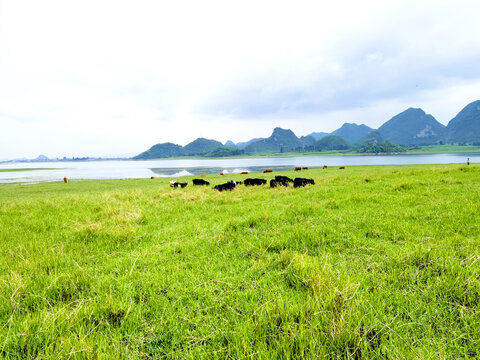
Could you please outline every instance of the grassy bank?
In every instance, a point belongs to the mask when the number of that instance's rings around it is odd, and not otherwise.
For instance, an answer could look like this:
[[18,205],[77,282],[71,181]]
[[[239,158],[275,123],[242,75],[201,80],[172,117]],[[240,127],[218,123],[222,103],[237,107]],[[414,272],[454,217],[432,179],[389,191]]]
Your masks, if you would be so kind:
[[[297,358],[424,358],[480,358],[480,182],[480,166],[446,165],[330,168],[304,171],[300,175],[314,178],[317,185],[301,188],[238,187],[232,192],[218,193],[210,188],[169,189],[167,179],[70,182],[24,186],[0,185],[0,335],[0,356],[7,358],[108,358],[171,359],[252,358],[256,359]],[[211,175],[212,186],[228,179]],[[239,181],[252,174],[228,177]]]
[[419,149],[414,149],[406,151],[409,154],[426,154],[447,153],[476,153],[480,152],[480,146],[466,145],[461,146],[459,145],[433,145],[429,146],[423,146]]

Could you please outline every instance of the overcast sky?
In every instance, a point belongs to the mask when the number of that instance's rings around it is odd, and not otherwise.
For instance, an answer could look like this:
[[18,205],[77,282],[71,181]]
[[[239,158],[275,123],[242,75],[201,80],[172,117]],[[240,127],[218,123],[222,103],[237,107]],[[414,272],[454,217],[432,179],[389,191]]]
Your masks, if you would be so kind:
[[42,153],[50,157],[75,156],[135,155],[157,143],[170,142],[185,145],[198,137],[239,142],[255,137],[268,137],[276,126],[292,129],[298,136],[320,131],[331,132],[346,122],[362,123],[374,128],[409,107],[420,107],[445,125],[467,104],[480,98],[480,1],[417,1],[258,1],[203,1],[37,0],[0,0],[0,159],[35,157]]

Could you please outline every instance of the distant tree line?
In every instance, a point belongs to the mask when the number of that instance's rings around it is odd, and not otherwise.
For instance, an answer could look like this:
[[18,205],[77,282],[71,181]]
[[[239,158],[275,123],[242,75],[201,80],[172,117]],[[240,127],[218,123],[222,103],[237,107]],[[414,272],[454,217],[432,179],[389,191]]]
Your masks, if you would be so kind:
[[391,143],[389,140],[384,141],[386,142],[380,143],[369,143],[363,146],[357,150],[357,152],[362,153],[391,153],[406,152],[407,150],[408,149],[400,145]]
[[246,152],[242,149],[238,149],[231,147],[225,146],[223,146],[218,148],[203,155],[203,156],[208,157],[223,157],[236,156],[244,154]]

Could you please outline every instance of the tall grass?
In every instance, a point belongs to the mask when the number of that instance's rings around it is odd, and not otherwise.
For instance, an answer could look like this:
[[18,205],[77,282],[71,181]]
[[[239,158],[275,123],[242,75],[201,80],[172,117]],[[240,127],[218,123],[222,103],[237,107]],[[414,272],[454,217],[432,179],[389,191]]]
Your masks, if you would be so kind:
[[[317,185],[301,188],[237,187],[234,191],[218,193],[210,188],[169,189],[167,179],[145,180],[91,181],[20,186],[0,185],[0,355],[6,358],[137,358],[141,359],[282,358],[480,358],[480,242],[480,166],[433,165],[423,166],[352,167],[311,170],[300,175],[314,178]],[[208,179],[215,184],[228,180],[214,175]],[[232,179],[240,180],[250,175],[232,175]]]

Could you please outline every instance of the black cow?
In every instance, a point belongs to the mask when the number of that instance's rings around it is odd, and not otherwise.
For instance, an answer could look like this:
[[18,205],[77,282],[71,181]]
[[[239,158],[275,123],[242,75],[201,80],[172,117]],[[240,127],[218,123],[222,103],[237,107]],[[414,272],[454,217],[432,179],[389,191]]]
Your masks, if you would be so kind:
[[294,187],[303,187],[309,184],[315,185],[313,184],[315,184],[313,179],[299,178],[295,178],[294,181]]
[[180,187],[183,188],[187,186],[188,184],[188,182],[182,183],[180,183],[175,180],[171,180],[170,183],[170,187],[174,187],[176,188]]
[[217,185],[212,188],[215,190],[222,191],[229,190],[229,191],[233,190],[236,186],[237,183],[234,181],[229,181],[226,183]]
[[289,186],[288,182],[284,181],[271,179],[270,182],[270,187],[273,188],[277,186],[282,186],[287,187]]
[[267,180],[265,179],[252,178],[248,178],[244,180],[244,185],[247,186],[259,185],[263,185],[267,183]]
[[293,184],[293,180],[290,178],[286,176],[277,176],[279,175],[275,176],[275,179],[276,181],[287,182],[287,183],[292,182]]
[[209,185],[211,184],[207,181],[202,179],[194,179],[192,181],[194,186],[195,185]]

